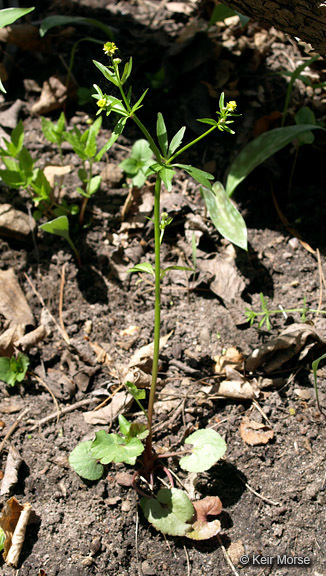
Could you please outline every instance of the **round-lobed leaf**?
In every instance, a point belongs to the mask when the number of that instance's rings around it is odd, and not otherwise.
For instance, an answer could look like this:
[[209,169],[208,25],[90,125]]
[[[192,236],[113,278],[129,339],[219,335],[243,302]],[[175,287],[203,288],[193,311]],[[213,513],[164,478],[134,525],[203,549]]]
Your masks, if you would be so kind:
[[95,459],[90,450],[92,445],[92,441],[85,441],[87,442],[82,442],[76,446],[69,456],[69,464],[78,475],[85,479],[90,480],[98,480],[102,476],[104,469],[103,465],[97,462],[96,457]]
[[185,442],[185,444],[192,444],[193,446],[191,454],[181,458],[180,463],[181,468],[190,472],[202,472],[207,470],[210,468],[225,454],[227,446],[223,438],[213,429],[205,429],[203,430],[199,430],[190,435]]
[[186,493],[179,489],[174,488],[168,489],[163,488],[158,491],[157,498],[141,498],[140,503],[141,507],[146,518],[156,529],[164,534],[175,536],[183,536],[193,528],[190,523],[194,515],[195,511],[191,502]]

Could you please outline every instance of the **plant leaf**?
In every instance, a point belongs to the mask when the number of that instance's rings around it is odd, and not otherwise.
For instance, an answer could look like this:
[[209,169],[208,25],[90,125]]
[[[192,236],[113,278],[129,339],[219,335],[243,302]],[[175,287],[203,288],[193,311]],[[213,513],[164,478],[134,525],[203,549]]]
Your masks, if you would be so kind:
[[154,270],[152,264],[144,262],[145,263],[140,263],[136,265],[132,268],[128,270],[128,273],[142,272],[150,274],[154,276],[155,276]]
[[238,185],[259,165],[271,156],[292,142],[296,138],[308,131],[318,129],[324,129],[322,127],[314,125],[301,125],[299,126],[289,126],[281,128],[277,128],[262,134],[247,145],[240,153],[232,164],[228,176],[226,186],[226,193],[230,197]]
[[115,126],[111,136],[107,143],[106,143],[98,153],[95,158],[96,162],[100,161],[105,152],[111,148],[111,147],[122,133],[128,118],[127,117],[124,117],[120,118]]
[[29,364],[29,359],[25,354],[19,353],[16,358],[15,356],[10,357],[0,357],[0,380],[4,381],[10,386],[14,386],[17,382],[21,382],[24,380]]
[[141,498],[140,503],[142,509],[145,517],[155,528],[164,534],[168,534],[174,536],[183,536],[192,529],[189,523],[192,519],[194,515],[194,508],[186,493],[179,489],[174,488],[168,489],[164,488],[159,490],[156,499],[152,498]]
[[159,171],[158,170],[161,179],[166,187],[167,191],[171,191],[172,187],[172,182],[174,174],[175,176],[175,172],[172,167],[166,166],[162,166]]
[[102,476],[104,469],[103,465],[97,462],[96,457],[95,459],[91,452],[92,441],[85,441],[87,442],[82,442],[76,446],[69,456],[69,464],[78,475],[85,479],[90,480],[98,480]]
[[102,30],[106,35],[108,39],[113,39],[113,34],[110,28],[100,21],[95,19],[83,17],[69,16],[58,15],[54,15],[46,18],[42,21],[40,27],[39,31],[41,38],[53,27],[71,24],[84,24],[88,26],[91,25],[96,27]]
[[119,463],[124,462],[131,465],[134,465],[138,456],[144,451],[144,447],[141,441],[137,438],[132,438],[126,444],[126,440],[117,434],[109,434],[103,430],[96,432],[95,439],[92,443],[91,452],[92,456],[103,464],[107,464],[113,462]]
[[168,153],[169,158],[180,146],[182,142],[185,132],[186,128],[184,125],[175,135],[172,139],[169,146]]
[[168,139],[166,126],[164,120],[163,116],[159,111],[157,118],[157,124],[156,129],[158,141],[163,155],[165,157],[167,156],[168,146]]
[[127,386],[128,391],[132,396],[135,400],[140,400],[145,399],[146,395],[146,393],[144,389],[139,389],[135,384],[128,381],[125,384],[126,388]]
[[9,8],[0,10],[0,28],[11,25],[12,24],[18,19],[24,16],[29,13],[35,9],[35,7],[30,7],[32,8]]
[[181,468],[190,472],[202,472],[207,470],[213,466],[226,452],[226,444],[223,438],[213,429],[204,429],[202,430],[198,430],[189,436],[185,442],[185,444],[192,444],[193,446],[191,455],[184,456],[180,461]]
[[210,189],[211,185],[209,181],[210,180],[214,179],[214,176],[204,171],[194,167],[190,165],[176,164],[174,164],[174,166],[179,167],[183,169],[193,178],[202,185]]
[[245,222],[242,216],[227,195],[223,186],[219,181],[213,184],[211,191],[204,187],[202,191],[209,215],[216,229],[227,239],[244,250],[247,250],[247,230]]

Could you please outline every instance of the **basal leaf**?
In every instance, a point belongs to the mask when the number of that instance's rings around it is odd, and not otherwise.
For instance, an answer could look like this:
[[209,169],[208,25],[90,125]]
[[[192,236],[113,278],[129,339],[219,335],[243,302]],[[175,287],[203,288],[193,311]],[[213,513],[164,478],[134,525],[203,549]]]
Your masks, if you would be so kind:
[[87,442],[82,442],[76,446],[69,456],[69,464],[78,475],[85,479],[90,480],[98,480],[102,476],[104,469],[103,465],[97,462],[97,459],[92,455],[91,451],[92,441],[85,441]]
[[191,521],[194,515],[194,508],[186,493],[179,489],[174,488],[170,489],[163,488],[158,491],[157,498],[141,498],[140,503],[141,507],[146,518],[156,529],[164,534],[175,536],[183,536],[191,530]]
[[116,434],[109,434],[103,430],[96,432],[95,439],[92,443],[91,452],[92,456],[103,464],[107,464],[113,462],[119,463],[124,462],[131,465],[134,465],[138,456],[143,452],[144,447],[140,440],[136,438],[133,438],[128,442],[123,438]]
[[90,18],[74,16],[55,15],[45,18],[41,23],[39,33],[42,38],[51,28],[58,26],[73,24],[83,24],[88,26],[92,25],[102,30],[105,34],[108,39],[113,39],[113,34],[111,29],[102,22],[98,20]]
[[240,153],[232,164],[228,176],[226,186],[226,193],[230,197],[238,185],[259,165],[271,156],[292,142],[296,138],[308,131],[318,129],[324,129],[319,126],[313,125],[297,125],[273,129],[260,135],[247,145]]
[[226,444],[223,438],[213,429],[205,429],[201,430],[198,430],[189,436],[185,442],[185,444],[192,444],[192,453],[180,459],[180,464],[181,468],[190,472],[202,472],[207,470],[213,466],[226,452]]
[[227,195],[223,186],[219,181],[213,184],[211,191],[204,187],[202,191],[209,215],[215,227],[220,233],[224,237],[245,250],[247,250],[247,230],[245,222],[242,216]]

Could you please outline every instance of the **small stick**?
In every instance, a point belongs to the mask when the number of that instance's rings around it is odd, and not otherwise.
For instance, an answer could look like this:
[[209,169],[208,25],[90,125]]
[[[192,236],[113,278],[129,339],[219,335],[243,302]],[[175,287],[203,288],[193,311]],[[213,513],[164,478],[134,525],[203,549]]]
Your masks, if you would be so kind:
[[217,538],[224,557],[226,561],[230,567],[232,571],[235,576],[239,576],[239,574],[236,570],[225,548],[222,542],[221,538],[219,534],[216,535]]
[[191,569],[189,555],[186,547],[185,545],[183,546],[186,558],[187,564],[187,576],[190,576],[191,572]]
[[65,328],[62,316],[63,301],[63,297],[65,278],[65,270],[66,262],[62,267],[61,281],[60,285],[59,306],[59,322],[63,333],[65,337],[65,340],[68,344],[70,340]]
[[[71,412],[81,407],[89,405],[93,403],[94,399],[85,399],[77,402],[74,404],[70,406],[65,407],[61,409],[61,415]],[[28,430],[30,432],[36,429],[40,426],[56,418],[57,416],[57,412],[55,412],[41,419]]]
[[253,400],[252,404],[260,413],[264,419],[268,424],[272,429],[273,427],[270,421],[259,404],[256,400]]
[[3,449],[5,444],[14,432],[18,426],[20,422],[25,415],[29,410],[29,408],[26,408],[17,418],[15,422],[12,425],[6,435],[2,441],[0,445],[0,453],[1,453]]

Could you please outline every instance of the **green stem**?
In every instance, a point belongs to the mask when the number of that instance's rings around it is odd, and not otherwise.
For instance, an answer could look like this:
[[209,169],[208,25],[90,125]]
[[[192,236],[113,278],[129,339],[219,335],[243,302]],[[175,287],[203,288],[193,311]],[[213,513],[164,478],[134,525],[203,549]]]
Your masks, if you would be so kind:
[[160,297],[161,282],[160,273],[160,203],[161,179],[158,174],[155,185],[154,212],[154,230],[155,252],[155,312],[154,335],[154,349],[153,356],[152,379],[147,413],[148,419],[149,436],[147,437],[146,444],[146,453],[149,459],[149,461],[152,454],[152,425],[156,388],[158,371],[160,336],[160,314],[161,310]]
[[217,128],[217,126],[212,126],[212,127],[197,138],[186,145],[169,158],[166,164],[170,164],[175,158],[181,154],[186,150],[198,142],[209,134]]

